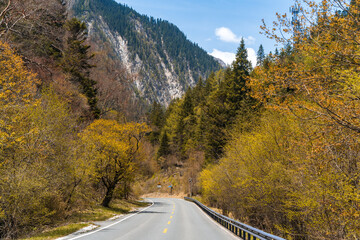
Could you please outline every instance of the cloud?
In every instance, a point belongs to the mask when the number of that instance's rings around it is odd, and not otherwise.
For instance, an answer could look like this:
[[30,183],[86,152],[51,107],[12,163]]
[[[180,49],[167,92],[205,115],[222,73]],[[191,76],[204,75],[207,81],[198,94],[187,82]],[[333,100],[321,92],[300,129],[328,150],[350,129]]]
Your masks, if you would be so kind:
[[[243,37],[239,36],[238,36],[234,33],[233,33],[231,29],[225,27],[222,27],[215,29],[215,34],[221,41],[233,43],[240,43],[240,42]],[[247,38],[244,37],[244,39],[245,43],[250,45],[255,43],[256,39],[254,37],[250,36]]]
[[235,59],[235,55],[236,57],[235,53],[227,52],[223,52],[216,49],[213,49],[213,52],[208,54],[214,57],[220,59],[225,63],[228,65],[230,65]]
[[237,37],[230,29],[225,27],[220,27],[222,28],[217,28],[215,31],[216,36],[222,41],[227,42],[239,43],[241,40],[241,38]]
[[251,45],[255,44],[256,40],[254,37],[250,36],[248,38],[244,38],[244,40],[246,44]]
[[[228,65],[231,65],[234,60],[235,60],[236,56],[236,54],[231,52],[225,52],[215,49],[213,49],[213,52],[208,54],[214,57],[220,59]],[[255,67],[257,63],[255,50],[251,48],[247,48],[248,58],[248,59],[251,63],[253,67]]]
[[255,50],[252,48],[247,48],[248,59],[251,63],[253,68],[254,67],[255,67],[257,63],[257,56]]

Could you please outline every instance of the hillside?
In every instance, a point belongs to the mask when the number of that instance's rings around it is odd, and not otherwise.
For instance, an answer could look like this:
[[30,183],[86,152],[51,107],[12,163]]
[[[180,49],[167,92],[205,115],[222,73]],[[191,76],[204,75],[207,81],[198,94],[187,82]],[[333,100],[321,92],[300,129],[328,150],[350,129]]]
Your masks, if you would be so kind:
[[82,0],[73,0],[69,5],[69,9],[74,15],[87,23],[89,31],[89,36],[93,45],[97,46],[98,51],[104,52],[113,59],[119,60],[128,73],[135,77],[132,86],[134,93],[148,102],[157,101],[167,106],[171,99],[181,97],[187,88],[195,85],[200,77],[205,78],[212,72],[221,68],[220,64],[211,56],[196,44],[189,41],[184,34],[174,25],[167,21],[139,14],[134,10],[126,6],[119,4],[112,0],[94,0],[90,1]]

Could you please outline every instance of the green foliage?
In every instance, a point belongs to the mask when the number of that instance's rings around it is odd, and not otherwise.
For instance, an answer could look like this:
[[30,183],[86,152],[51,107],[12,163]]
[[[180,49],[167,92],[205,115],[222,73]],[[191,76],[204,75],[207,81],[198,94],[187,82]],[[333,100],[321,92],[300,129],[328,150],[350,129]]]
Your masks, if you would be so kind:
[[152,127],[152,130],[149,136],[148,137],[151,143],[154,144],[159,142],[160,134],[165,121],[165,114],[163,106],[159,103],[155,102],[153,102],[153,104],[147,117],[148,117],[149,122]]
[[210,94],[205,107],[206,120],[208,121],[205,131],[206,141],[206,154],[208,160],[212,161],[220,158],[223,152],[223,149],[228,139],[228,131],[231,130],[236,119],[240,115],[254,114],[257,111],[256,106],[257,102],[249,95],[250,91],[247,85],[249,78],[251,69],[251,65],[247,58],[247,53],[243,39],[237,51],[236,59],[233,63],[232,66],[225,71],[223,80],[219,84],[217,88]]
[[265,54],[264,49],[262,43],[259,47],[259,48],[257,52],[257,65],[262,66],[265,58]]
[[[247,52],[243,40],[238,49],[236,60],[230,68],[213,73],[209,75],[205,82],[200,78],[195,87],[188,89],[182,99],[173,101],[167,109],[165,124],[161,131],[169,136],[169,142],[171,151],[178,159],[185,160],[194,152],[201,151],[205,153],[206,163],[216,162],[222,156],[226,143],[231,138],[230,134],[234,129],[235,125],[239,131],[250,131],[252,127],[256,125],[256,120],[259,116],[260,109],[256,100],[250,96],[250,90],[247,85],[250,76],[251,66],[247,58]],[[160,145],[160,156],[162,156],[163,149]]]
[[90,109],[94,118],[99,118],[100,114],[100,111],[97,106],[96,87],[95,89],[96,82],[89,77],[90,73],[90,70],[93,66],[88,62],[95,55],[89,54],[89,45],[84,44],[87,34],[86,24],[82,22],[75,18],[74,18],[65,22],[65,27],[67,34],[66,46],[63,57],[61,60],[61,65],[64,71],[69,74],[70,80],[75,83],[79,84],[83,93],[87,98]]
[[170,148],[168,136],[166,132],[167,131],[164,131],[161,137],[160,144],[157,154],[157,158],[161,158],[160,157],[168,155],[170,152]]

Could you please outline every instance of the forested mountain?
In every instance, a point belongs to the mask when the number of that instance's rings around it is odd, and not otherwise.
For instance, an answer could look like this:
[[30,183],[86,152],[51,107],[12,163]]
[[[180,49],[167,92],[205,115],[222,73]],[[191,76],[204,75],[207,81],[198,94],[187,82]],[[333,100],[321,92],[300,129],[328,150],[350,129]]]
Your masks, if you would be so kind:
[[196,44],[189,41],[184,34],[174,25],[165,20],[157,19],[140,14],[128,7],[117,3],[112,0],[93,0],[89,1],[81,0],[73,0],[69,5],[70,10],[74,15],[87,23],[89,30],[89,35],[92,42],[97,46],[99,51],[106,52],[112,58],[119,59],[126,71],[134,76],[134,83],[132,87],[137,96],[149,101],[157,101],[163,104],[167,105],[171,99],[181,96],[188,87],[194,86],[200,77],[207,77],[211,72],[221,68],[220,64],[211,56]]

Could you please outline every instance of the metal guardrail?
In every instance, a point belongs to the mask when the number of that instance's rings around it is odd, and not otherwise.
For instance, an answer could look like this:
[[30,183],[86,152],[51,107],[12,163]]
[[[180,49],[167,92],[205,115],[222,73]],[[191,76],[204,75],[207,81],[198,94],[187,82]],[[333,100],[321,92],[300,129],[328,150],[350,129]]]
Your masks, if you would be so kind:
[[202,210],[212,218],[223,226],[225,227],[237,236],[244,240],[285,240],[285,239],[265,232],[252,227],[222,215],[212,210],[198,201],[194,199],[188,197],[184,197],[185,200],[193,202],[199,206]]

